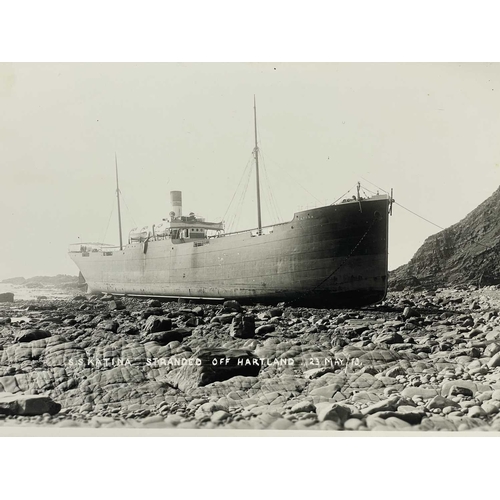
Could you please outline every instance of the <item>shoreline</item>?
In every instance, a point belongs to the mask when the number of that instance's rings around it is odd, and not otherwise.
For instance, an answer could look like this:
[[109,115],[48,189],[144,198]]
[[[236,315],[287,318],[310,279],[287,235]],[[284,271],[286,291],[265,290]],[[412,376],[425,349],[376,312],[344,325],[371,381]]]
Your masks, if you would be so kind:
[[62,408],[58,412],[33,415],[0,415],[0,428],[79,428],[183,430],[265,430],[307,433],[314,431],[347,431],[351,433],[412,432],[500,431],[500,288],[494,287],[391,292],[383,304],[357,310],[322,309],[260,306],[242,307],[233,300],[222,305],[169,302],[124,298],[75,296],[71,299],[18,300],[0,304],[0,411],[4,395],[47,398]]

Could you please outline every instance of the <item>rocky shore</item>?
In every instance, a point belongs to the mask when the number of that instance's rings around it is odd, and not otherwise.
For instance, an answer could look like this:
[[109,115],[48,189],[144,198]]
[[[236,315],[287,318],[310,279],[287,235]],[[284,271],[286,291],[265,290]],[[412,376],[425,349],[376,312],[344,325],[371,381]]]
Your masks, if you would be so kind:
[[483,288],[443,289],[416,292],[408,291],[390,292],[384,304],[359,310],[310,309],[285,307],[243,306],[233,301],[217,304],[197,304],[126,298],[76,296],[65,300],[16,301],[0,304],[0,426],[32,426],[129,428],[315,430],[356,431],[500,431],[500,288],[492,286]]

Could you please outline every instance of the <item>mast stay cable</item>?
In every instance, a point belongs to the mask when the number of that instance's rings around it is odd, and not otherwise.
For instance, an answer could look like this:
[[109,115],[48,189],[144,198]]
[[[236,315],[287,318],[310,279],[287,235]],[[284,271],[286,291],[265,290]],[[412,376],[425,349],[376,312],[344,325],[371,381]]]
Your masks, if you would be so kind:
[[[435,226],[442,230],[443,230],[447,229],[429,220],[409,209],[405,207],[399,203],[395,201],[394,202],[394,203],[410,213]],[[492,249],[496,247],[494,246],[488,246],[476,241],[474,243],[486,249]],[[368,180],[363,178],[363,179],[371,184],[377,188],[383,191],[387,194],[389,194],[387,191],[380,187],[376,185],[372,182]]]
[[111,219],[114,212],[115,202],[116,201],[113,195],[113,201],[111,210],[103,237],[101,241],[104,245],[105,241],[105,237],[106,238],[110,222]]

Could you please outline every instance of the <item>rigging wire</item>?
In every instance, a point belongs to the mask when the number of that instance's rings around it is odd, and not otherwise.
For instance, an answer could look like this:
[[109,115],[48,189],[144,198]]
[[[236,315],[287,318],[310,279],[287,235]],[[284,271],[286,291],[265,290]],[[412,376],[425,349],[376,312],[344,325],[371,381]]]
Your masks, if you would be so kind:
[[395,201],[394,202],[394,203],[402,208],[407,211],[418,217],[431,224],[437,227],[442,230],[446,229],[445,228],[429,220],[407,208],[403,206],[399,203]]
[[241,184],[241,190],[237,191],[238,197],[236,198],[236,202],[229,216],[228,225],[228,231],[232,232],[237,217],[240,211],[240,207],[242,202],[242,198],[246,189],[246,180],[248,175],[249,175],[248,171],[245,171],[245,176],[246,177],[242,178],[243,184]]
[[[405,210],[420,218],[429,223],[437,227],[442,230],[446,229],[445,228],[435,223],[416,213],[406,207],[395,201],[392,202]],[[383,191],[387,194],[389,194],[389,192],[370,181],[362,177],[362,179],[368,182],[374,186],[378,189]]]
[[[242,189],[237,200],[237,202],[234,209],[234,213],[230,217],[228,223],[228,232],[231,232],[233,228],[239,221],[241,215],[241,211],[247,191],[252,170],[249,166],[251,161],[249,160],[245,169],[244,174],[241,178],[238,187],[233,196],[233,200],[237,193],[241,185]],[[228,212],[229,208],[226,212]]]
[[[407,208],[395,201],[392,202],[394,203],[402,208],[407,211],[418,217],[442,230],[443,230],[447,229],[429,220]],[[361,178],[364,180],[368,182],[377,188],[383,191],[387,194],[389,194],[387,191],[368,180],[364,178]],[[486,249],[491,249],[495,247],[496,246],[488,246],[476,241],[474,243]]]
[[224,220],[231,207],[239,188],[247,172],[247,170],[251,161],[251,156],[253,155],[250,155],[250,157],[247,162],[246,166],[241,176],[240,180],[236,189],[233,194],[232,198],[222,218],[222,220]]
[[292,180],[302,189],[305,191],[319,203],[321,203],[321,200],[320,200],[313,194],[308,190],[298,181],[285,169],[279,165],[276,161],[271,158],[268,158],[270,162],[274,164]]
[[356,186],[355,184],[354,186],[350,188],[347,192],[340,196],[338,199],[331,203],[331,205],[333,205],[335,204],[345,196],[351,192]]
[[267,194],[269,198],[269,203],[270,207],[269,211],[276,220],[281,223],[282,219],[277,202],[276,201],[273,192],[271,188],[271,183],[268,175],[267,168],[264,156],[261,149],[259,149],[262,159],[262,164],[267,186]]
[[127,209],[128,214],[130,217],[135,227],[137,224],[134,219],[128,206],[125,199],[122,194],[120,189],[120,191],[121,199],[123,200],[125,205]]
[[238,226],[241,216],[243,205],[246,197],[246,193],[247,193],[250,180],[252,169],[248,169],[246,180],[242,191],[240,197],[233,219],[230,225],[231,231],[233,227],[235,228]]
[[115,202],[114,198],[113,200],[112,206],[111,210],[110,215],[108,219],[107,225],[105,230],[104,235],[101,241],[101,243],[104,243],[106,238],[111,218],[114,212]]

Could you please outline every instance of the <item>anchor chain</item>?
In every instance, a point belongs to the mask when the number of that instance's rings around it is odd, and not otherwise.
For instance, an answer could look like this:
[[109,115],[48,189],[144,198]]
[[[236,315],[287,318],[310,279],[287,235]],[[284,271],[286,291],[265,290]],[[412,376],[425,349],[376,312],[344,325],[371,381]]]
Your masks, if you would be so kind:
[[356,250],[371,230],[377,220],[375,216],[370,225],[366,231],[357,243],[352,249],[348,256],[346,256],[344,260],[324,279],[318,284],[300,296],[293,300],[285,303],[288,307],[293,304],[302,299],[316,290],[337,273],[345,264],[352,256]]

